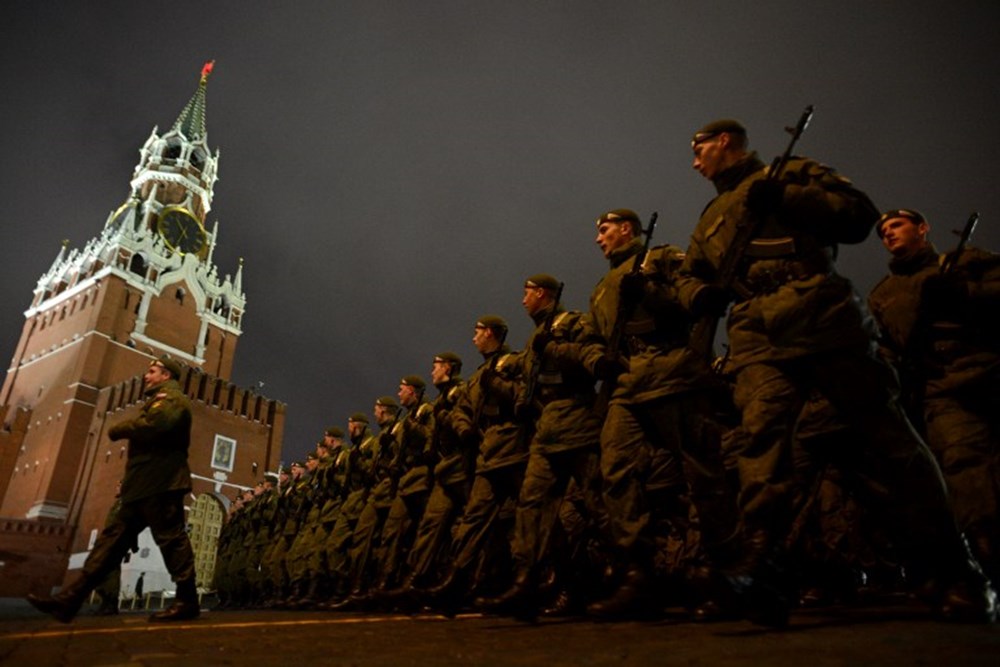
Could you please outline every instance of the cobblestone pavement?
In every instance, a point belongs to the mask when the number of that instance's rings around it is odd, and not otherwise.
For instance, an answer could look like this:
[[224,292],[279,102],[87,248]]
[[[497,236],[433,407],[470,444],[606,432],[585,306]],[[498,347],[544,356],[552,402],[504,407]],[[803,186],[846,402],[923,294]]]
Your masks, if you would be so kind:
[[84,611],[71,626],[60,624],[20,603],[0,606],[0,664],[26,666],[116,666],[289,665],[386,666],[515,665],[546,667],[554,665],[810,665],[1000,665],[1000,626],[968,626],[941,624],[930,620],[923,608],[904,603],[875,607],[802,611],[794,613],[790,627],[777,632],[740,621],[705,625],[690,623],[679,612],[656,622],[595,623],[585,619],[543,620],[535,626],[471,613],[450,620],[436,615],[417,615],[255,611],[207,612],[196,621],[173,624],[149,624],[144,614],[130,613],[101,618]]

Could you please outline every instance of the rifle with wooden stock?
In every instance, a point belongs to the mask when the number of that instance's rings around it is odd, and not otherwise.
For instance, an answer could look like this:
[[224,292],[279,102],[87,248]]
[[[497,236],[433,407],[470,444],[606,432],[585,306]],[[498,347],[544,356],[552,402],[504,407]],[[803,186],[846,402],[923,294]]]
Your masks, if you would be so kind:
[[[746,253],[764,221],[763,216],[748,215],[738,222],[733,240],[721,260],[712,285],[730,294],[739,275]],[[710,365],[714,358],[714,342],[719,319],[718,315],[709,313],[699,317],[692,327],[689,338],[689,348],[704,358]],[[796,145],[809,123],[814,110],[813,106],[809,104],[805,109],[794,127],[786,127],[785,131],[791,134],[791,139],[785,151],[774,159],[765,178],[770,181],[776,181],[780,179]]]

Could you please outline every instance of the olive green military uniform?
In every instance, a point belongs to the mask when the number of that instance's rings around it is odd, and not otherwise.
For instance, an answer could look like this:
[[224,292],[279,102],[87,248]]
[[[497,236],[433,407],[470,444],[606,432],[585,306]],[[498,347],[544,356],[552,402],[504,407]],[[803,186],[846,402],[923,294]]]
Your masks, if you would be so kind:
[[319,511],[315,502],[317,492],[315,474],[307,470],[292,485],[289,509],[285,525],[285,534],[289,541],[289,547],[285,557],[285,568],[288,574],[291,595],[296,597],[304,594],[307,581],[308,551],[312,536],[312,529],[316,524]]
[[129,439],[128,454],[121,489],[121,506],[116,520],[103,529],[83,566],[81,575],[59,593],[59,598],[76,607],[113,569],[117,568],[141,531],[149,527],[169,573],[177,583],[177,602],[196,603],[194,555],[185,527],[184,496],[191,488],[191,476],[187,461],[192,418],[189,400],[175,380],[171,379],[145,390],[145,400],[136,418],[113,425],[107,433],[112,440]]
[[907,259],[892,258],[890,272],[869,295],[869,305],[881,330],[882,352],[899,370],[908,394],[917,399],[915,419],[923,423],[927,440],[941,467],[953,501],[953,509],[960,528],[965,531],[981,561],[993,577],[1000,576],[1000,390],[1000,330],[996,315],[1000,301],[1000,256],[974,248],[966,249],[947,278],[959,282],[964,293],[942,305],[927,304],[922,296],[927,279],[939,276],[942,257],[929,245]]
[[[713,392],[718,390],[705,360],[687,347],[691,319],[677,303],[676,279],[684,254],[673,245],[651,248],[642,266],[643,291],[624,326],[622,353],[626,359],[626,369],[616,380],[601,433],[601,467],[605,502],[619,558],[649,569],[663,532],[676,530],[686,535],[687,509],[683,499],[689,494],[697,509],[704,543],[711,551],[733,537],[736,527],[735,501],[727,489],[720,451],[722,427],[713,419]],[[591,294],[591,316],[600,334],[610,337],[621,308],[621,281],[632,270],[636,256],[643,250],[640,239],[611,252],[609,270]],[[671,560],[678,566],[681,555],[675,554]]]
[[465,388],[464,383],[456,379],[451,379],[437,386],[439,394],[433,404],[435,428],[432,437],[433,458],[435,465],[433,471],[433,486],[417,530],[415,539],[407,560],[410,581],[419,585],[426,583],[443,547],[450,542],[449,535],[454,522],[463,509],[467,500],[475,453],[458,436],[452,424],[452,413]]
[[[109,614],[118,613],[121,581],[121,568],[120,563],[118,567],[111,570],[95,591],[100,597],[100,604],[99,613]],[[105,527],[109,526],[114,523],[117,519],[121,504],[120,495],[116,497],[106,517]],[[138,551],[137,545],[132,545],[132,551]]]
[[347,454],[343,476],[344,482],[342,487],[343,501],[339,507],[336,520],[324,547],[330,584],[341,588],[340,593],[345,593],[348,582],[350,563],[349,551],[352,541],[352,535],[359,518],[365,506],[371,483],[371,464],[378,446],[377,438],[366,424],[358,438],[353,438]]
[[351,543],[348,549],[350,593],[355,594],[362,592],[367,586],[372,566],[373,554],[395,495],[397,481],[393,473],[393,464],[399,451],[399,441],[402,424],[398,419],[385,426],[376,438],[376,446],[368,471],[368,477],[371,490],[359,515],[351,537]]
[[[791,159],[782,178],[786,185],[776,214],[769,217],[749,249],[728,320],[730,363],[736,375],[736,404],[740,408],[747,437],[738,459],[741,489],[739,499],[745,522],[758,543],[772,545],[788,532],[796,494],[790,457],[792,429],[806,397],[817,388],[857,432],[862,471],[893,495],[881,502],[897,544],[909,557],[916,578],[965,570],[966,551],[950,515],[943,481],[933,457],[903,415],[894,399],[893,374],[874,354],[870,321],[849,281],[836,273],[832,260],[836,243],[860,243],[869,233],[879,214],[868,198],[830,168],[808,159]],[[752,184],[766,177],[764,166],[752,153],[722,172],[714,180],[719,195],[704,209],[680,272],[690,280],[682,287],[682,298],[687,305],[695,304],[699,291],[716,279],[719,263],[733,241],[738,225],[748,224],[747,194]]]
[[[550,540],[570,479],[575,480],[578,487],[588,491],[596,491],[596,466],[601,420],[594,411],[595,391],[594,366],[604,355],[603,341],[582,313],[566,311],[557,304],[550,328],[546,327],[552,308],[542,310],[534,315],[536,328],[525,348],[526,369],[522,381],[536,373],[537,380],[531,398],[540,410],[529,446],[529,456],[517,502],[512,550],[516,581],[537,577],[539,568],[548,556]],[[549,341],[541,354],[534,352],[534,340],[540,336]]]
[[514,409],[517,393],[516,381],[521,369],[520,357],[505,345],[498,350],[483,357],[484,361],[468,381],[467,389],[455,407],[452,422],[459,437],[468,442],[479,441],[474,481],[466,507],[454,530],[452,549],[453,572],[461,572],[467,576],[490,538],[503,505],[517,498],[528,456],[527,443],[514,419]]
[[397,437],[396,454],[390,466],[390,475],[397,480],[395,493],[381,532],[377,568],[376,586],[381,589],[394,585],[415,536],[415,530],[421,520],[428,498],[432,482],[430,465],[432,461],[433,445],[432,437],[435,427],[433,406],[427,402],[422,401],[409,410],[401,422]]

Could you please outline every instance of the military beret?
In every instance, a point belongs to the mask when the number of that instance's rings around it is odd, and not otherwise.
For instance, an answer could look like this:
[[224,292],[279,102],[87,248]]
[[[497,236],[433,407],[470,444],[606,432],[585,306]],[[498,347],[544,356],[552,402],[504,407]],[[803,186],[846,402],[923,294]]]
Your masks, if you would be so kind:
[[910,220],[915,224],[927,223],[925,217],[918,211],[911,209],[891,209],[882,214],[876,223],[875,228],[877,233],[880,238],[883,236],[882,229],[883,224],[890,219],[899,218],[905,218]]
[[496,331],[501,331],[506,332],[508,328],[506,322],[502,317],[493,315],[486,315],[477,319],[476,326],[478,328],[487,328]]
[[732,119],[721,119],[709,123],[695,133],[692,139],[692,146],[707,140],[721,133],[732,133],[746,136],[746,129],[739,121]]
[[303,468],[304,464],[301,462],[297,461],[293,461],[290,466],[290,467],[294,468],[295,467]]
[[400,381],[402,385],[411,386],[418,390],[422,390],[426,388],[426,383],[424,379],[418,375],[408,375],[403,377]]
[[340,438],[344,437],[344,432],[341,428],[334,426],[326,429],[325,435],[335,438]]
[[316,460],[319,458],[317,454],[313,452],[306,453],[306,457],[307,461],[310,460]]
[[621,208],[608,211],[600,216],[597,220],[596,224],[598,227],[602,224],[606,222],[618,223],[627,221],[639,224],[638,214],[630,209]]
[[164,355],[161,357],[150,362],[150,365],[158,365],[170,372],[172,378],[177,379],[180,377],[183,368],[179,362]]
[[361,412],[357,412],[350,415],[348,419],[350,421],[359,422],[367,424],[370,422],[368,416]]
[[264,479],[265,481],[269,480],[275,483],[279,479],[279,475],[274,472],[264,472]]
[[435,355],[434,362],[439,362],[448,363],[454,365],[456,364],[460,366],[462,363],[460,356],[453,352],[447,351]]
[[398,405],[395,400],[391,396],[385,395],[387,396],[382,396],[377,399],[376,400],[375,404],[380,406],[398,409]]
[[536,274],[526,279],[524,287],[536,287],[554,290],[558,290],[560,283],[556,278],[548,274]]

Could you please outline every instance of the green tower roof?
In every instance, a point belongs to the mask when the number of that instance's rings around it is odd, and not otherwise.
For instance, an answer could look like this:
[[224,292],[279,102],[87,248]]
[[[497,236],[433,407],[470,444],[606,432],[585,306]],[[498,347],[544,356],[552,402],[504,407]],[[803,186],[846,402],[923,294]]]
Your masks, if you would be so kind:
[[199,85],[197,90],[188,102],[174,124],[173,129],[181,132],[188,140],[193,142],[201,139],[206,135],[205,120],[205,111],[207,79],[214,66],[214,60],[206,62],[202,69]]

